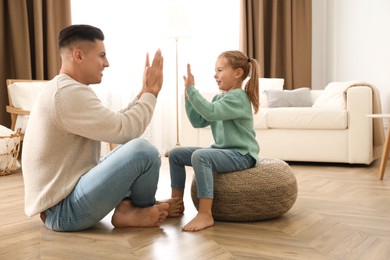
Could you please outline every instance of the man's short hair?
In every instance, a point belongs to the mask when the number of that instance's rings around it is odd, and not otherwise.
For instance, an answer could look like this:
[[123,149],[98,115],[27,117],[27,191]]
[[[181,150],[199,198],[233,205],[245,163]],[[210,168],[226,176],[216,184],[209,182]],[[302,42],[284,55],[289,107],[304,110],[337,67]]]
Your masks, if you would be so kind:
[[59,35],[58,44],[60,49],[66,47],[67,47],[74,43],[78,41],[89,41],[94,42],[95,40],[99,40],[103,41],[104,39],[104,35],[102,31],[98,28],[90,25],[72,25],[65,28],[61,31]]

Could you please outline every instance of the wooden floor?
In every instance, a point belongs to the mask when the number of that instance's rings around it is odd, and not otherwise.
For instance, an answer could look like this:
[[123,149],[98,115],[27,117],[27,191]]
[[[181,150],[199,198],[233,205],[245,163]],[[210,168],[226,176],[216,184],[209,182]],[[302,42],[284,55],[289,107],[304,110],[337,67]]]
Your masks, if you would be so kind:
[[[182,218],[170,219],[158,228],[139,228],[113,229],[109,215],[95,227],[84,232],[64,233],[50,231],[44,227],[38,216],[31,218],[25,217],[23,209],[23,187],[22,176],[20,172],[0,178],[0,259],[186,259],[344,259],[390,259],[390,168],[382,181],[378,180],[378,161],[369,166],[291,163],[298,182],[298,198],[293,207],[284,216],[272,220],[249,223],[239,223],[217,222],[213,227],[194,233],[181,232],[180,227],[191,219],[196,213],[190,197],[190,189],[186,189],[186,212]],[[169,175],[166,158],[164,157],[157,199],[167,198],[170,194]],[[189,172],[186,180],[191,181],[193,172]]]

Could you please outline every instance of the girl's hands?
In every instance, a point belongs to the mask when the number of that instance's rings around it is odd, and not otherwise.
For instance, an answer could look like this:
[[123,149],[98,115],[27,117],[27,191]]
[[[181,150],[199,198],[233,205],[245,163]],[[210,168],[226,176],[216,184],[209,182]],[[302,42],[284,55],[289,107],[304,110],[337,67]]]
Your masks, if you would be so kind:
[[194,79],[194,77],[191,72],[191,68],[190,64],[187,64],[187,76],[183,76],[185,88],[191,87],[190,86],[195,84]]

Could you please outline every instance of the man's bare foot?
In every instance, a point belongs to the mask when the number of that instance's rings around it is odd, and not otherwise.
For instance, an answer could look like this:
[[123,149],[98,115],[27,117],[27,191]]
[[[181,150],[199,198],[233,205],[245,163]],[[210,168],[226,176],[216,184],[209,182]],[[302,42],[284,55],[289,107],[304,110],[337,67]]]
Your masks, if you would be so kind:
[[184,204],[183,199],[179,197],[174,197],[176,198],[172,198],[160,201],[157,201],[157,205],[161,203],[168,203],[169,205],[168,213],[168,217],[178,217],[183,215],[184,211]]
[[194,218],[181,229],[184,231],[198,231],[214,225],[214,220],[212,216],[211,215],[202,213],[198,213],[195,218]]
[[165,221],[168,215],[169,203],[160,203],[160,204],[144,208],[135,207],[129,199],[125,199],[117,206],[112,217],[111,222],[115,228],[132,227],[156,227],[160,225],[164,221]]

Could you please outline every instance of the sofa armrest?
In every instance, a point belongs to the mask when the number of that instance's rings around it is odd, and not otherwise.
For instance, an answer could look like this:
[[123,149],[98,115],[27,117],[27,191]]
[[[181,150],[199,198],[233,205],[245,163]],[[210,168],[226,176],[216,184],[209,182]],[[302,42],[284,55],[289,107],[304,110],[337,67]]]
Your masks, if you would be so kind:
[[310,90],[311,98],[312,103],[314,104],[315,100],[325,91],[323,90]]
[[[373,126],[372,119],[367,116],[368,114],[372,114],[373,108],[373,92],[371,88],[367,86],[356,86],[348,89],[346,103],[348,115],[349,153],[348,151],[350,164],[351,163],[366,161],[367,164],[371,163],[370,157],[373,157]],[[367,157],[367,152],[368,150],[371,156]]]

